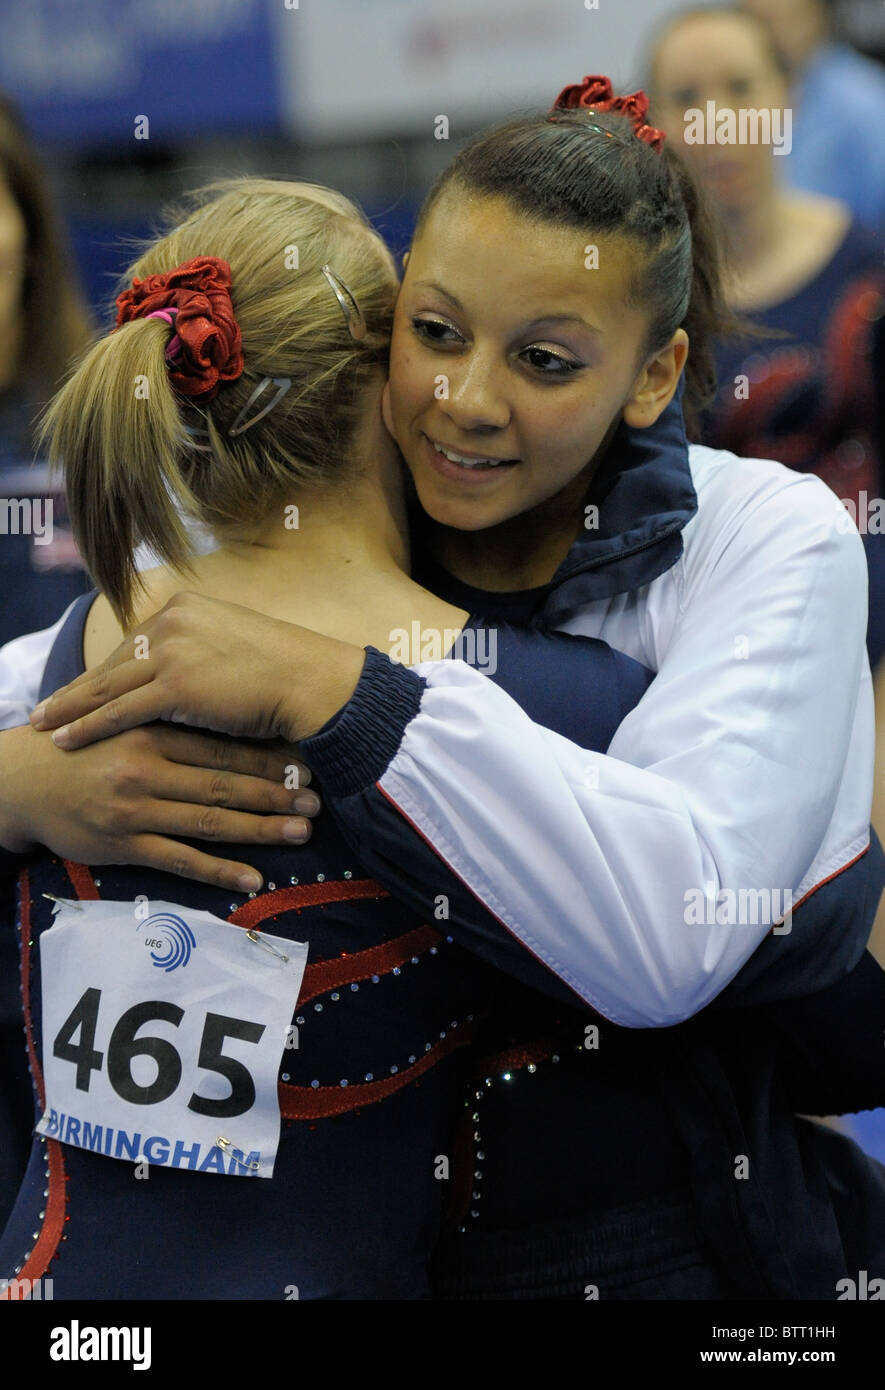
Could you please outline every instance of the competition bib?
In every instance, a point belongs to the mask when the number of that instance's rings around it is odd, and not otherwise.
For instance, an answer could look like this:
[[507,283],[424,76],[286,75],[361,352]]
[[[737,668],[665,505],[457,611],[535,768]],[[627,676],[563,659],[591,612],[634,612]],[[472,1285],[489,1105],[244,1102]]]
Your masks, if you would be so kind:
[[280,1131],[277,1075],[304,974],[308,945],[244,930],[206,912],[164,902],[146,903],[60,900],[55,904],[53,925],[39,937],[42,978],[42,1029],[45,1111],[35,1130],[42,1135],[113,1158],[227,1175],[272,1177]]

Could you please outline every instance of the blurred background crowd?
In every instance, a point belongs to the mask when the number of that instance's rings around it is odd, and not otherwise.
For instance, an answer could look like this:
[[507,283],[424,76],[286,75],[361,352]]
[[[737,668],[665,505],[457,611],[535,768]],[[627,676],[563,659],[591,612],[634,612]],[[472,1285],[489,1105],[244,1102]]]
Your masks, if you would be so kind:
[[[758,326],[752,336],[720,346],[719,391],[704,420],[703,443],[817,473],[849,507],[863,535],[870,569],[869,657],[885,703],[885,517],[880,515],[885,451],[885,7],[877,0],[761,0],[689,8],[680,0],[339,0],[98,0],[0,1],[0,640],[53,623],[72,599],[89,587],[66,521],[63,498],[34,454],[33,423],[72,359],[108,316],[121,272],[165,205],[186,189],[235,172],[305,179],[334,186],[360,202],[397,252],[405,251],[422,195],[461,142],[484,125],[515,111],[548,107],[561,88],[588,73],[607,73],[618,93],[644,87],[653,99],[651,119],[681,145],[688,108],[789,110],[789,143],[781,153],[771,144],[684,144],[684,151],[718,209],[730,261],[731,304]],[[885,1111],[846,1121],[864,1145],[885,1159]],[[874,818],[885,840],[885,741],[877,754]],[[50,497],[53,525],[40,527]]]

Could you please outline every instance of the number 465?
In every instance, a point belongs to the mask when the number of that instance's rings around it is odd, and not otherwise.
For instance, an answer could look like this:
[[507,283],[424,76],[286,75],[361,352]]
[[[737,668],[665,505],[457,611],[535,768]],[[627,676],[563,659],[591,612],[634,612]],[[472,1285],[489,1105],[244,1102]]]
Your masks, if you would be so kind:
[[[156,1019],[179,1027],[185,1010],[166,1001],[145,1001],[126,1010],[114,1026],[107,1049],[107,1075],[112,1088],[124,1100],[137,1105],[149,1105],[165,1101],[175,1092],[182,1078],[181,1056],[171,1042],[161,1037],[135,1036],[142,1025]],[[221,1074],[230,1084],[230,1094],[223,1099],[209,1098],[193,1093],[186,1108],[209,1117],[232,1117],[246,1112],[255,1102],[255,1087],[251,1073],[243,1063],[222,1053],[222,1047],[227,1036],[256,1044],[264,1033],[265,1025],[207,1011],[199,1050],[198,1067]],[[101,993],[99,988],[87,988],[57,1033],[53,1046],[53,1056],[76,1065],[76,1088],[88,1093],[92,1071],[101,1071],[103,1054],[94,1047]],[[147,1085],[137,1082],[131,1072],[132,1059],[138,1056],[149,1056],[157,1066],[156,1078]],[[73,1040],[79,1029],[79,1042]]]

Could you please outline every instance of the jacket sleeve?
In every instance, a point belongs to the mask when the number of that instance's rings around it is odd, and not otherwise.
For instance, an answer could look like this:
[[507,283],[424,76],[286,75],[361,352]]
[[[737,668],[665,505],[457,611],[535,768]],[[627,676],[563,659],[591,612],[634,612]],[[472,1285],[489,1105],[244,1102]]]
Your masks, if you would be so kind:
[[[791,985],[788,958],[803,959],[802,900],[838,874],[862,876],[869,840],[873,723],[871,684],[865,650],[867,568],[857,532],[837,524],[831,491],[814,477],[758,464],[752,485],[707,497],[703,531],[681,561],[679,615],[655,680],[616,732],[607,753],[590,751],[534,722],[504,690],[459,660],[370,671],[374,734],[360,713],[360,690],[341,719],[304,745],[340,825],[357,836],[361,858],[386,872],[387,887],[427,900],[429,864],[424,843],[496,921],[604,1017],[631,1027],[667,1026],[691,1017],[722,992],[747,964],[749,979],[743,1002],[763,1002],[770,969],[786,993],[803,994],[844,976],[860,959],[867,936],[830,934],[826,961],[813,949],[815,978]],[[742,895],[757,906],[743,925],[719,910]],[[411,682],[411,704],[388,701],[383,691]],[[754,967],[751,956],[771,936],[767,968]],[[594,687],[575,688],[570,698],[593,699]]]
[[[497,969],[573,1007],[583,1001],[477,897],[420,832],[405,820],[374,783],[396,753],[404,726],[419,713],[427,682],[413,670],[396,664],[371,647],[353,699],[320,732],[301,744],[301,752],[320,777],[324,801],[367,872],[415,910],[438,923],[440,929]],[[599,640],[559,633],[530,632],[505,625],[488,626],[473,618],[451,656],[455,665],[458,651],[488,673],[478,679],[492,682],[540,725],[565,727],[581,745],[603,751],[621,721],[653,681],[653,672]],[[589,689],[591,697],[577,705],[571,697],[576,687]]]
[[[12,639],[0,648],[0,785],[2,785],[2,767],[3,751],[2,732],[26,724],[30,712],[38,702],[38,693],[48,657],[56,637],[61,630],[72,607],[72,603],[57,622],[49,628]],[[0,888],[7,889],[21,862],[21,856],[0,847]]]
[[45,667],[54,642],[73,607],[73,602],[52,627],[15,638],[0,647],[0,730],[6,730],[27,723],[29,714],[38,702],[38,694]]

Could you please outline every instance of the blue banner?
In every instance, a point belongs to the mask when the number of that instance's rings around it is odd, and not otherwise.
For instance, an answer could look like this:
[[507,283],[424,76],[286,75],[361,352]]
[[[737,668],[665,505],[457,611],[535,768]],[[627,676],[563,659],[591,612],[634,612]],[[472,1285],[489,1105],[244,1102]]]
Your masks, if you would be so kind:
[[124,147],[133,140],[176,141],[192,134],[209,135],[238,129],[275,130],[280,126],[270,0],[90,0],[0,0],[0,87],[16,101],[37,140],[63,146]]

